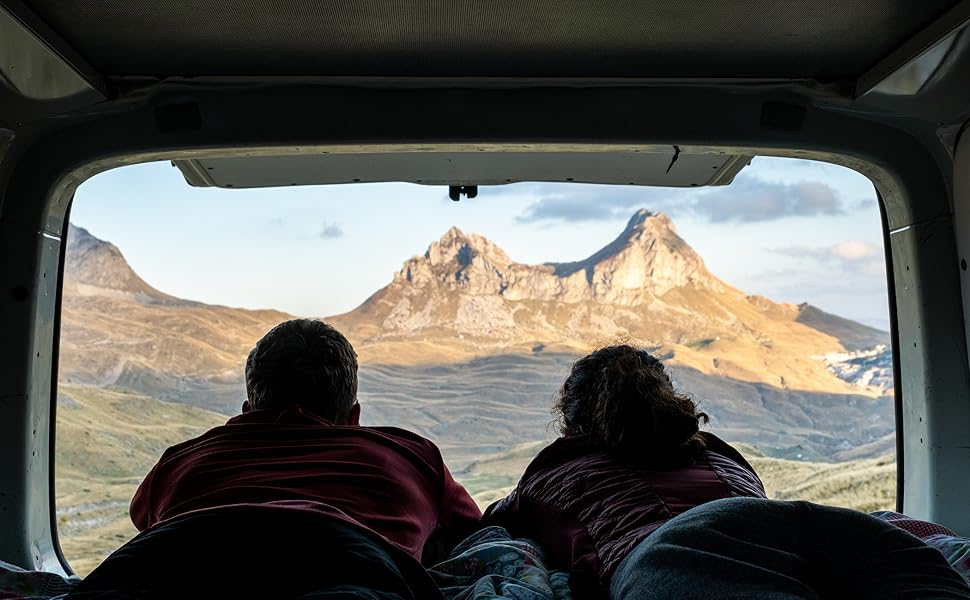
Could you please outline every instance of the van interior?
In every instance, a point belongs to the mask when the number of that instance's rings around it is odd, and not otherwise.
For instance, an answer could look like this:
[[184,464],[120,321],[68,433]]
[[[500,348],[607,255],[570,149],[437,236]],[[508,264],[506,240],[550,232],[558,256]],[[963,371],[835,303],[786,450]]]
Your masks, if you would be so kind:
[[76,190],[87,181],[113,169],[160,162],[171,163],[188,186],[228,190],[396,182],[433,186],[459,203],[520,183],[562,183],[690,189],[730,185],[758,157],[803,159],[847,167],[870,180],[878,198],[886,265],[892,356],[897,511],[970,537],[970,353],[970,272],[970,135],[970,0],[819,3],[770,0],[754,6],[740,2],[502,2],[358,3],[341,6],[293,2],[139,3],[111,0],[96,5],[38,0],[0,0],[0,453],[0,560],[30,570],[74,574],[58,540],[55,473],[58,374],[71,212]]

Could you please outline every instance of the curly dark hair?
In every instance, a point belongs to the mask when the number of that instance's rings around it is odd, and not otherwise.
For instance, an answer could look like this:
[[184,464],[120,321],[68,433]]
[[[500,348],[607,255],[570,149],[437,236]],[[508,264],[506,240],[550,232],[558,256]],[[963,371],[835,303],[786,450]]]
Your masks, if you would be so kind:
[[320,321],[308,319],[297,319],[280,323],[258,341],[248,357],[245,371],[247,396],[252,409],[281,408],[298,404],[338,424],[346,424],[356,400],[358,383],[357,373],[358,369],[357,356],[350,342],[333,327]]
[[709,415],[698,411],[696,403],[688,396],[676,391],[661,362],[647,351],[627,345],[617,345],[602,348],[577,361],[562,386],[553,409],[558,418],[560,433],[564,435],[591,434],[597,437],[611,450],[628,458],[660,463],[689,464],[702,455],[705,449],[703,438],[699,435],[699,424],[709,422]]

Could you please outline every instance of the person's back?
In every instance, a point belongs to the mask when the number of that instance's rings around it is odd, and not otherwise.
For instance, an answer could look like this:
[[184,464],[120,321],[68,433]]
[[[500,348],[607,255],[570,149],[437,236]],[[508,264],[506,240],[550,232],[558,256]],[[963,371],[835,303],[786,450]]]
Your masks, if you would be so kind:
[[713,500],[740,496],[765,497],[763,485],[749,464],[737,451],[711,434],[699,432],[699,424],[706,417],[687,396],[675,392],[660,363],[645,352],[626,346],[613,346],[596,352],[576,362],[562,388],[554,411],[558,414],[563,436],[539,453],[527,468],[515,490],[488,508],[484,521],[505,526],[517,535],[538,539],[557,564],[572,571],[571,586],[579,592],[605,587],[621,561],[646,537],[670,519],[694,507]]
[[537,539],[558,565],[573,571],[569,582],[577,599],[610,597],[614,600],[816,600],[827,598],[929,598],[970,600],[970,590],[937,551],[906,533],[866,514],[808,503],[768,500],[754,470],[738,452],[712,434],[699,432],[699,424],[708,420],[689,397],[675,391],[661,363],[646,352],[627,345],[602,348],[576,362],[562,388],[556,406],[563,436],[535,457],[512,494],[488,508],[484,521],[507,526],[515,535]]
[[[240,415],[194,439],[169,448],[141,484],[131,504],[132,522],[143,532],[111,556],[80,584],[73,595],[79,598],[112,597],[155,598],[204,596],[208,594],[282,598],[434,598],[436,590],[419,564],[426,550],[454,544],[477,527],[481,511],[463,488],[453,480],[434,444],[418,435],[392,427],[359,427],[360,406],[357,402],[357,360],[351,344],[336,330],[320,321],[296,320],[280,324],[258,342],[246,361],[246,398]],[[249,560],[257,567],[238,579],[223,576]],[[185,588],[190,578],[203,587]]]
[[453,481],[435,445],[419,435],[393,427],[336,426],[301,406],[249,411],[195,438],[168,449],[137,491],[131,505],[131,518],[140,531],[163,521],[191,511],[230,505],[248,505],[309,511],[351,522],[377,533],[420,561],[425,542],[438,530],[450,530],[456,540],[473,530],[480,513],[463,488]]
[[704,434],[705,441],[723,452],[707,451],[692,463],[677,467],[633,463],[620,460],[593,436],[588,434],[561,438],[542,451],[530,464],[517,487],[505,498],[492,505],[486,512],[486,522],[500,524],[515,532],[538,540],[558,564],[568,566],[573,573],[572,585],[588,587],[605,583],[629,552],[650,534],[672,518],[706,502],[738,496],[764,497],[765,493],[760,481],[740,455],[713,435]]

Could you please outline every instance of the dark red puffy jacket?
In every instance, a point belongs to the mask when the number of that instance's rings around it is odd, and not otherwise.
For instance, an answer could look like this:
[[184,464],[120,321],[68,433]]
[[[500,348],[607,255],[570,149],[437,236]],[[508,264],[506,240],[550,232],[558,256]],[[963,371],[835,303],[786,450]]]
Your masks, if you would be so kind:
[[610,455],[595,438],[587,435],[560,438],[541,451],[527,468],[519,483],[509,496],[492,504],[485,513],[484,523],[505,526],[514,536],[531,538],[543,546],[552,567],[571,570],[570,585],[577,597],[602,596],[612,574],[625,557],[652,532],[673,517],[701,504],[718,499],[741,496],[766,497],[763,485],[751,466],[736,450],[712,434],[702,432],[707,448],[705,456],[692,465],[667,468],[632,464]]

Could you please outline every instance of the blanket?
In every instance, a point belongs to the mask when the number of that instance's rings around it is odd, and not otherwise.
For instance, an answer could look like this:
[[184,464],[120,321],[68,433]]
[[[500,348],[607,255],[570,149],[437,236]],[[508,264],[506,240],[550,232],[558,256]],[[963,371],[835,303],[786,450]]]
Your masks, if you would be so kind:
[[965,580],[970,586],[970,539],[958,536],[946,527],[935,523],[919,520],[903,514],[891,511],[878,511],[870,514],[902,529],[921,539],[924,543],[938,550],[943,554],[947,561]]
[[551,571],[545,567],[545,559],[538,545],[526,539],[512,538],[503,527],[489,526],[475,533],[458,545],[452,552],[449,559],[430,568],[429,572],[441,590],[445,600],[484,600],[503,599],[526,600],[571,600],[572,596],[568,584],[568,572]]
[[0,600],[14,599],[21,600],[59,600],[67,594],[78,580],[77,578],[66,578],[54,573],[39,571],[29,571],[8,563],[0,561]]
[[[447,560],[431,568],[429,572],[441,589],[446,600],[486,600],[501,599],[524,600],[572,600],[568,584],[568,573],[547,570],[542,552],[535,543],[522,539],[513,539],[504,528],[488,527],[472,535],[454,549]],[[0,560],[0,600],[61,600],[79,579],[65,578],[53,573],[25,570]]]
[[[447,560],[429,569],[429,573],[441,589],[446,600],[572,600],[567,572],[549,570],[542,552],[536,544],[526,539],[514,539],[501,527],[487,527],[472,535],[455,548]],[[882,511],[870,514],[909,532],[941,552],[952,567],[970,584],[970,539],[957,536],[947,528],[890,511]],[[0,600],[61,600],[78,580],[47,572],[31,571],[0,561]]]

